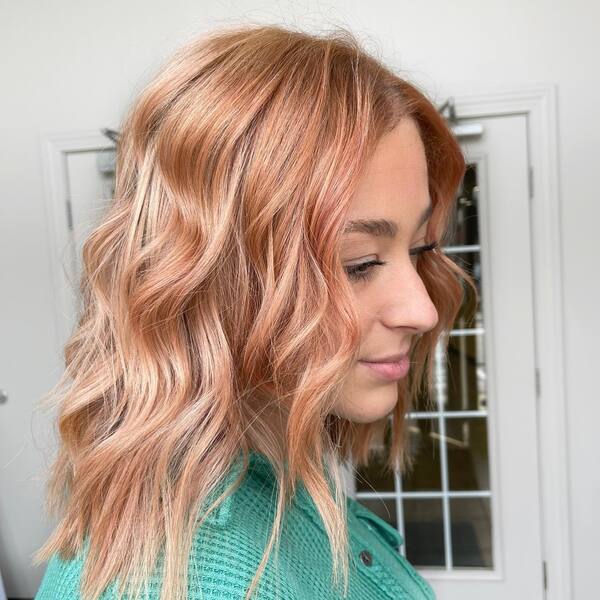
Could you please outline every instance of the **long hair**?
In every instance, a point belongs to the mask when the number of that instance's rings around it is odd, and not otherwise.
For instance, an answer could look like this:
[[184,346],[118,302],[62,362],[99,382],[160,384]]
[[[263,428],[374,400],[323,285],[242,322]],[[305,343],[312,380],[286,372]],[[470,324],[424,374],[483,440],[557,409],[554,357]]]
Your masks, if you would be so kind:
[[[366,51],[352,33],[339,27],[325,34],[311,34],[275,25],[244,25],[214,31],[182,46],[142,91],[123,120],[117,152],[115,196],[102,220],[85,241],[80,289],[83,301],[76,328],[64,348],[65,373],[47,396],[58,408],[59,449],[48,482],[48,511],[61,520],[35,558],[40,563],[57,551],[65,559],[87,549],[81,585],[82,598],[95,600],[115,577],[135,598],[164,551],[162,599],[185,599],[188,556],[200,515],[207,515],[226,495],[206,507],[205,502],[240,453],[246,466],[249,450],[258,449],[274,466],[278,493],[276,514],[269,542],[245,598],[250,598],[278,537],[286,504],[300,479],[315,502],[331,545],[335,583],[348,584],[348,541],[341,461],[369,462],[371,440],[383,423],[356,424],[330,413],[359,354],[360,332],[351,284],[343,270],[338,250],[346,212],[362,170],[381,136],[404,119],[415,119],[425,146],[433,211],[428,237],[442,240],[451,222],[456,194],[466,166],[455,136],[426,95]],[[432,352],[451,327],[461,305],[467,275],[439,249],[419,258],[418,269],[439,314],[438,325],[413,343],[411,376],[399,383],[399,400],[392,413],[390,468],[407,465],[405,416],[415,395],[432,387]],[[267,425],[269,410],[286,417],[284,448]]]

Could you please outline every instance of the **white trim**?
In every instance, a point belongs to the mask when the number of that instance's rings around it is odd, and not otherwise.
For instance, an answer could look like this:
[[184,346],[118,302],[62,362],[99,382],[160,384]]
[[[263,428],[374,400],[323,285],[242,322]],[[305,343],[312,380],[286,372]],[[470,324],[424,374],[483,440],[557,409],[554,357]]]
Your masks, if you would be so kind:
[[67,163],[67,155],[71,153],[100,151],[114,148],[114,144],[97,130],[74,132],[40,132],[44,186],[44,192],[46,196],[45,208],[49,245],[48,251],[54,303],[56,348],[62,348],[72,332],[73,320],[73,311],[76,306],[76,294],[79,281],[69,280],[77,275],[76,264],[69,264],[64,261],[72,261],[71,245],[73,241],[73,235],[69,228],[65,213],[69,196],[69,185]]
[[572,568],[566,401],[565,385],[563,288],[560,223],[558,139],[557,132],[557,86],[551,83],[512,87],[483,93],[454,95],[457,119],[519,114],[526,114],[528,126],[529,158],[535,177],[530,206],[531,211],[533,284],[535,329],[536,361],[540,379],[540,394],[538,398],[538,441],[540,472],[542,543],[548,574],[548,587],[545,600],[565,600],[572,597]]
[[445,497],[452,498],[488,498],[493,496],[491,490],[454,491],[444,490],[438,491],[420,491],[416,492],[396,491],[374,491],[376,492],[361,491],[354,494],[355,499],[363,498],[368,499],[390,499],[413,498],[433,498],[440,499]]

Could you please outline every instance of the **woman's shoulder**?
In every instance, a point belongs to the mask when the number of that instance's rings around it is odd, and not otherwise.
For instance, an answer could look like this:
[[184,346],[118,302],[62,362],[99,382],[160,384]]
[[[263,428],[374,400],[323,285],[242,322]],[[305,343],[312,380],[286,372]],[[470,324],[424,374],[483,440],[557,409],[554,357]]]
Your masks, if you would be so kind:
[[83,567],[82,553],[71,559],[62,559],[57,552],[48,561],[42,580],[33,600],[53,600],[60,598],[64,600],[77,600],[80,598],[79,589],[79,584]]
[[[200,522],[194,533],[188,566],[188,600],[220,600],[224,598],[242,598],[259,566],[266,548],[276,510],[275,484],[269,471],[268,462],[261,455],[251,454],[247,472],[240,484],[206,519]],[[82,550],[73,558],[63,559],[56,553],[50,559],[34,600],[80,600],[80,585],[88,544],[87,540]],[[270,556],[258,585],[258,593],[256,597],[262,600],[289,599],[293,600],[298,597],[293,574],[287,567],[287,558],[279,558],[275,564]],[[162,583],[156,570],[144,600],[159,600]],[[223,490],[237,477],[241,463],[236,461],[218,487],[218,491]],[[99,600],[115,600],[117,596],[115,581],[104,592]]]
[[[246,591],[260,564],[268,544],[277,508],[277,493],[274,475],[266,458],[256,453],[251,453],[246,473],[240,483],[197,528],[193,543],[190,566],[190,585],[202,590],[202,597],[208,600],[220,598],[243,598]],[[299,586],[294,574],[289,553],[272,551],[258,584],[257,598],[268,600],[277,598],[282,600],[299,598]],[[234,480],[240,473],[236,462],[219,487],[221,491]]]

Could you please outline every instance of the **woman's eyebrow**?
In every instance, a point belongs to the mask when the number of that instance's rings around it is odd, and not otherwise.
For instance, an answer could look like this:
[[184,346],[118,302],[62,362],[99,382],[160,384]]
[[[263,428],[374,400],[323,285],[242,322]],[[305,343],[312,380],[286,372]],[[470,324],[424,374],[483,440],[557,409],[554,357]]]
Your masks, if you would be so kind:
[[[397,235],[399,228],[397,222],[385,219],[360,219],[347,222],[342,234],[357,233],[362,233],[378,237],[384,237],[393,238]],[[433,210],[433,205],[430,203],[421,216],[417,225],[417,230],[424,224],[431,215]]]

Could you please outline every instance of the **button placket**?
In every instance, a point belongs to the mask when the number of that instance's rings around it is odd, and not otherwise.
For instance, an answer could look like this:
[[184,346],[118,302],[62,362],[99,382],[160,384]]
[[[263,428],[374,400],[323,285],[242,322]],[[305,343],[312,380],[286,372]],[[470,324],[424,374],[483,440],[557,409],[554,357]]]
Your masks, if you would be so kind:
[[[423,600],[437,600],[431,587],[403,556],[399,551],[405,540],[397,530],[377,516],[372,514],[359,503],[354,500],[349,503],[349,512],[364,529],[376,535],[380,542],[394,550],[392,552],[386,551],[381,559],[377,559],[377,550],[371,547],[367,539],[361,536],[359,528],[351,528],[351,536],[355,543],[355,556],[360,554],[362,550],[368,548],[372,558],[371,566],[366,566],[361,559],[359,566],[359,571],[375,583],[386,596],[395,600],[412,600],[418,597]],[[403,580],[399,579],[400,575],[391,564],[399,565]]]
[[[422,578],[414,568],[402,555],[398,550],[394,550],[391,554],[394,562],[398,564],[405,576],[407,576],[412,584],[407,583],[412,591],[402,582],[398,580],[398,576],[393,576],[386,561],[376,561],[371,553],[372,562],[371,565],[360,570],[368,576],[377,572],[377,575],[370,577],[384,591],[396,600],[401,599],[414,599],[416,590],[412,588],[414,584],[423,595],[423,600],[436,600],[434,592],[428,582]],[[363,549],[366,545],[362,539],[355,535],[353,537],[358,543]],[[361,519],[358,520],[370,531],[375,531],[369,524]]]
[[414,568],[407,559],[403,556],[399,550],[404,541],[403,537],[390,525],[386,522],[380,519],[377,515],[373,515],[360,506],[355,506],[354,514],[369,530],[383,536],[386,540],[388,544],[395,548],[393,554],[395,562],[399,563],[404,572],[428,599],[436,598],[429,584]]
[[358,556],[358,568],[359,572],[369,579],[373,585],[383,593],[390,600],[410,600],[410,596],[407,589],[394,577],[382,562],[378,559],[376,553],[371,549],[367,540],[357,533],[355,529],[351,529],[350,536],[352,547],[354,551],[354,556]]
[[[407,574],[412,583],[406,582],[411,588],[412,592],[399,580],[394,568],[390,568],[390,559],[386,556],[385,560],[378,559],[376,549],[372,548],[368,536],[364,537],[358,533],[358,529],[349,523],[349,541],[351,545],[352,563],[359,573],[370,580],[374,587],[382,592],[388,600],[414,600],[417,590],[412,588],[415,584],[427,600],[436,600],[430,587],[413,570],[411,565],[402,556],[398,549],[390,553],[395,557],[391,560],[400,566],[405,577]],[[380,543],[384,543],[381,536],[385,539],[387,546],[402,545],[404,541],[401,535],[389,525],[386,533],[382,531],[380,523],[376,520],[377,528],[373,524],[373,519],[369,512],[363,511],[359,502],[355,501],[348,508],[348,519],[355,519],[356,523],[372,534],[376,534]],[[323,525],[312,502],[308,501],[309,495],[303,501],[299,501],[297,505],[321,531]],[[366,564],[361,555],[366,550],[370,557],[370,565]],[[299,499],[303,498],[302,494]]]

